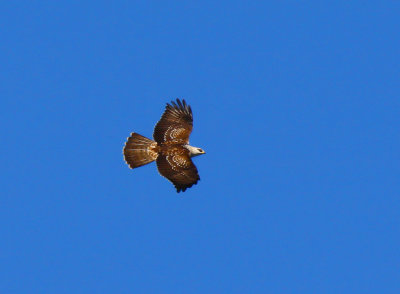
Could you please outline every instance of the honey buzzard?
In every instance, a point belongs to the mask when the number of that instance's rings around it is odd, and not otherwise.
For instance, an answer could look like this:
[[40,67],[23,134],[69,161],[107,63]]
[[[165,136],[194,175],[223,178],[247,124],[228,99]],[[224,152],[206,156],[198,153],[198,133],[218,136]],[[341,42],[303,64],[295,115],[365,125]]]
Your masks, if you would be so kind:
[[176,102],[172,101],[171,104],[167,104],[164,112],[154,129],[153,135],[154,141],[134,132],[131,135],[127,140],[123,149],[124,159],[131,169],[139,167],[147,164],[156,161],[159,173],[173,183],[178,193],[182,192],[196,184],[200,179],[197,169],[190,157],[192,157],[206,153],[201,148],[195,147],[189,145],[189,137],[193,127],[193,116],[191,108],[185,101],[177,99]]

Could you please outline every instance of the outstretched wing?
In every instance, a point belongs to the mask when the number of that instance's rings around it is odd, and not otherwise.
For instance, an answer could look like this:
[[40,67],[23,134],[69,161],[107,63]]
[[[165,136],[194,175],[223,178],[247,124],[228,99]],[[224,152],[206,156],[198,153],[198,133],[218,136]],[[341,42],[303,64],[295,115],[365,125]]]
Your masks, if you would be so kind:
[[156,124],[153,135],[154,139],[157,143],[162,143],[170,141],[177,144],[189,144],[189,137],[193,127],[193,118],[192,111],[190,106],[186,104],[185,100],[179,101],[181,100],[177,99],[175,104],[172,100],[171,104],[167,104],[165,111],[162,116],[158,123]]
[[178,193],[182,191],[182,192],[196,184],[200,179],[196,166],[193,163],[188,154],[173,154],[171,155],[159,155],[156,161],[159,173],[173,183]]

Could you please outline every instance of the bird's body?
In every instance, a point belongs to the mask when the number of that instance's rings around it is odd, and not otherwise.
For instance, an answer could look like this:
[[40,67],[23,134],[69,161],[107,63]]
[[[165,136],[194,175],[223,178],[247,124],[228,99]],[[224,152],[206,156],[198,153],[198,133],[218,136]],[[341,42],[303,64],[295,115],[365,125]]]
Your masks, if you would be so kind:
[[185,99],[181,102],[178,98],[175,102],[171,102],[172,105],[168,104],[160,120],[156,125],[153,133],[154,141],[136,133],[131,133],[124,147],[123,151],[125,160],[132,169],[156,161],[159,173],[173,183],[177,190],[177,192],[184,191],[196,184],[200,178],[196,167],[190,158],[205,153],[201,148],[195,147],[189,145],[189,137],[193,127],[193,117],[191,107],[185,103]]

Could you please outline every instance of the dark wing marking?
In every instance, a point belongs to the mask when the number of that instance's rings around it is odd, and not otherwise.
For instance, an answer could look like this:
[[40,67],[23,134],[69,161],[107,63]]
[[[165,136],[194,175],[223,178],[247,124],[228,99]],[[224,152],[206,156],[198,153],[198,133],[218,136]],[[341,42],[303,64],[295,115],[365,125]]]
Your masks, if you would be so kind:
[[200,179],[196,166],[193,163],[188,154],[172,154],[170,155],[159,155],[156,161],[159,173],[173,183],[178,193],[182,191],[182,192],[196,184]]
[[183,100],[181,101],[177,98],[176,103],[172,101],[171,104],[167,104],[164,112],[161,118],[155,127],[153,135],[154,138],[157,143],[163,143],[169,141],[179,144],[188,144],[189,140],[189,137],[193,127],[193,117],[191,107]]

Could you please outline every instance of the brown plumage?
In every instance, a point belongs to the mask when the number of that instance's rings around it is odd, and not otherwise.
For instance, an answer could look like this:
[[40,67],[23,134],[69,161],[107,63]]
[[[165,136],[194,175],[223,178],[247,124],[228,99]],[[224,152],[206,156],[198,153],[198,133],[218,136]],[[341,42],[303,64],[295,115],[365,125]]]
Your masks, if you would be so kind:
[[132,133],[125,144],[123,151],[125,160],[132,169],[156,161],[159,173],[173,183],[178,193],[184,191],[196,184],[200,179],[197,169],[191,159],[191,157],[206,153],[200,148],[189,146],[189,137],[193,127],[193,116],[191,108],[185,101],[177,99],[166,106],[165,110],[161,118],[154,128],[153,136],[155,141],[147,138],[136,133]]

